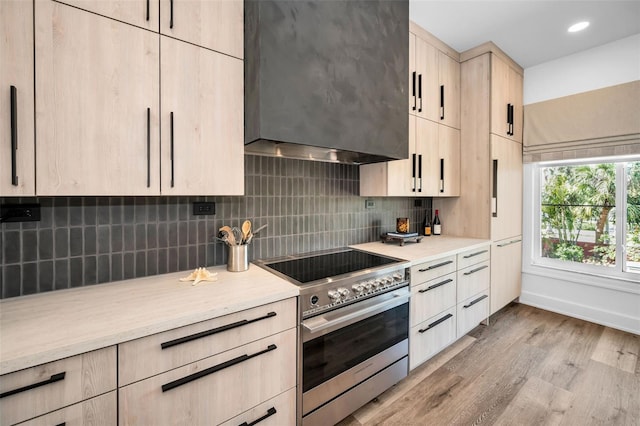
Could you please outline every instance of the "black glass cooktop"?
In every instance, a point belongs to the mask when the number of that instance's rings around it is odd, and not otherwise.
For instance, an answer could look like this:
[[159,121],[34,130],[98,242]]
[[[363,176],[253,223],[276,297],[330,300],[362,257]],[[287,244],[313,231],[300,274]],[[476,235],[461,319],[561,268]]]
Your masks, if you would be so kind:
[[377,267],[398,262],[398,260],[356,250],[349,250],[317,255],[296,259],[285,260],[268,264],[267,266],[303,284],[317,280]]

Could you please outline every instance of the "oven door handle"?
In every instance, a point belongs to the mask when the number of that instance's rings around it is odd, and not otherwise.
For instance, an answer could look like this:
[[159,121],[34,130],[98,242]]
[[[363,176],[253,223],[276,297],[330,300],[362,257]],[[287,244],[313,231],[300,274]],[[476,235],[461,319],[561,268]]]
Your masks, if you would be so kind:
[[[325,334],[336,329],[355,323],[361,320],[380,313],[408,302],[410,297],[409,291],[392,292],[392,298],[385,298],[384,301],[370,305],[330,320],[323,316],[314,317],[308,320],[304,320],[301,325],[308,333],[313,335],[320,334]],[[330,314],[337,311],[331,311]],[[310,340],[305,338],[305,341]]]

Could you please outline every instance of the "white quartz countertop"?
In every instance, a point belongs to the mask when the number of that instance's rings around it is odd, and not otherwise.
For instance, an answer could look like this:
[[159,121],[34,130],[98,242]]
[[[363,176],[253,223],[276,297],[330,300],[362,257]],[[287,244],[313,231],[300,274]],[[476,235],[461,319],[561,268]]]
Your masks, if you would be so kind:
[[429,260],[433,260],[468,250],[473,250],[491,244],[490,240],[470,238],[452,237],[439,235],[441,236],[435,236],[423,237],[420,243],[411,242],[407,242],[401,247],[398,242],[374,242],[355,245],[350,247],[379,254],[407,260],[413,265]]
[[202,282],[195,286],[190,282],[180,282],[179,278],[186,277],[191,271],[174,273],[14,298],[0,301],[0,375],[59,359],[131,340],[186,325],[232,313],[295,296],[300,293],[297,287],[252,264],[247,272],[229,273],[224,266],[207,268],[212,272],[218,272],[218,280],[213,282]]

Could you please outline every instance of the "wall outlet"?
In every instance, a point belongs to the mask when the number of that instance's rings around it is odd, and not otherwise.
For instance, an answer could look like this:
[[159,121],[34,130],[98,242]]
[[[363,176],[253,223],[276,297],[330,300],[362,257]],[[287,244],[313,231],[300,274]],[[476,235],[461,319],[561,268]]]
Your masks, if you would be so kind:
[[375,204],[374,200],[367,199],[366,201],[365,199],[365,209],[371,209],[375,208]]
[[215,202],[194,202],[193,205],[193,215],[215,215]]
[[17,222],[40,221],[41,217],[40,210],[40,204],[7,204],[0,207],[0,222]]

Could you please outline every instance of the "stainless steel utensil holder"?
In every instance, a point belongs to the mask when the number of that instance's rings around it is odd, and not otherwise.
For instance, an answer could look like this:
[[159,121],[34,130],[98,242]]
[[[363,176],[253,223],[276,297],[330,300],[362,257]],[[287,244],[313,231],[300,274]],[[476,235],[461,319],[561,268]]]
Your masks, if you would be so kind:
[[228,254],[227,270],[231,272],[240,272],[245,271],[249,269],[248,254],[248,245],[245,244],[241,245],[234,245],[228,246],[229,251]]

